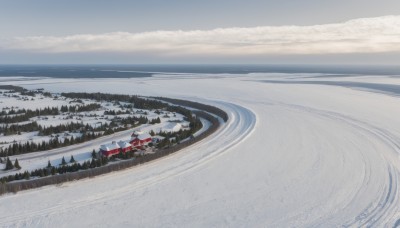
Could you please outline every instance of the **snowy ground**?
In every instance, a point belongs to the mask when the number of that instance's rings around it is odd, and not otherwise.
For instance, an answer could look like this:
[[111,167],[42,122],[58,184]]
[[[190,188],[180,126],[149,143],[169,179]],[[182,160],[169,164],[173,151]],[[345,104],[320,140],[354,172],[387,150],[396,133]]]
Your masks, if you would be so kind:
[[1,226],[55,227],[99,226],[176,227],[286,227],[379,226],[390,227],[400,224],[399,176],[400,166],[400,86],[400,78],[379,76],[353,76],[349,77],[315,74],[306,75],[264,74],[253,75],[161,76],[151,78],[86,80],[68,79],[43,79],[32,81],[14,81],[29,88],[44,88],[53,92],[68,91],[80,91],[95,92],[99,90],[114,93],[129,91],[133,94],[174,97],[193,100],[219,106],[228,112],[230,120],[214,135],[171,156],[134,168],[89,179],[12,194],[1,196],[0,219]]

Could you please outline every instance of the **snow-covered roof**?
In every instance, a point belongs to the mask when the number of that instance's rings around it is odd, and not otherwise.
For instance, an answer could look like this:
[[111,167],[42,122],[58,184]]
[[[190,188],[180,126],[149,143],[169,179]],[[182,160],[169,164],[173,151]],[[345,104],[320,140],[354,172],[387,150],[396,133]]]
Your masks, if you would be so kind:
[[180,130],[181,130],[182,126],[180,123],[171,122],[167,124],[162,128],[162,131],[171,132],[176,132]]
[[114,150],[120,148],[120,147],[117,143],[113,142],[113,143],[101,145],[100,148],[101,150],[105,151],[109,151]]
[[144,133],[139,135],[136,137],[140,140],[142,140],[146,139],[151,138],[151,135],[147,133]]
[[154,139],[163,140],[165,137],[157,135],[156,135],[152,137]]
[[126,148],[131,146],[132,145],[128,142],[124,141],[119,141],[118,144],[120,148]]
[[142,140],[146,139],[151,138],[151,135],[149,133],[145,133],[140,131],[135,131],[132,135],[132,140],[136,138],[140,140]]

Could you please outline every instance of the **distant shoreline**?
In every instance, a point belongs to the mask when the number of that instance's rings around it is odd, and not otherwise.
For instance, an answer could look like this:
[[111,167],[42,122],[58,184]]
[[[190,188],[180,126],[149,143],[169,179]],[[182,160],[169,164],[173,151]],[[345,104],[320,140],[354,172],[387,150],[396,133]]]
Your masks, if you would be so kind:
[[229,65],[225,64],[217,65],[185,65],[180,65],[0,65],[0,78],[9,77],[18,77],[35,78],[39,77],[62,78],[136,78],[151,77],[157,74],[170,75],[176,75],[185,74],[189,75],[193,74],[197,75],[202,74],[239,74],[262,73],[286,73],[290,74],[299,73],[317,73],[339,75],[343,76],[350,75],[400,75],[400,67],[396,66],[370,66],[330,65],[267,65],[243,64]]

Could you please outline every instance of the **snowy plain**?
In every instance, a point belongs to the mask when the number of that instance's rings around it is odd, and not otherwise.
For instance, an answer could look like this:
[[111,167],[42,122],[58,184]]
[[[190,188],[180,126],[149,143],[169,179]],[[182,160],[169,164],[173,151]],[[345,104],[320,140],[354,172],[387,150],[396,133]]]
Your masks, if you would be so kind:
[[[44,78],[29,81],[15,80],[0,83],[20,85],[30,89],[42,88],[52,92],[97,92],[124,93],[187,99],[218,106],[226,111],[230,118],[214,135],[173,155],[134,168],[89,179],[0,196],[0,226],[43,227],[133,227],[310,227],[365,226],[392,227],[400,224],[399,176],[400,166],[400,89],[380,85],[399,85],[400,77],[378,76],[303,74],[259,74],[244,75],[158,75],[148,78],[116,79],[58,79]],[[359,83],[336,84],[331,81]]]

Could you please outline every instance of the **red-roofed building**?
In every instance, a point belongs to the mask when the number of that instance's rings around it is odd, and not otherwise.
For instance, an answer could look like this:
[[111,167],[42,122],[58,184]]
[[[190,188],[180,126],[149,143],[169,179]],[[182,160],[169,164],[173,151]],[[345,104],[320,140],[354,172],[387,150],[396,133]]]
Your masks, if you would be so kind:
[[150,134],[137,131],[135,131],[132,135],[132,137],[130,141],[130,144],[135,148],[139,148],[145,145],[146,145],[152,141],[151,136]]
[[125,153],[132,150],[132,146],[129,142],[123,141],[119,141],[118,144],[120,148],[120,150],[124,153]]
[[103,155],[107,157],[109,157],[113,155],[118,154],[120,151],[120,146],[114,141],[110,144],[105,144],[100,146],[100,153]]

